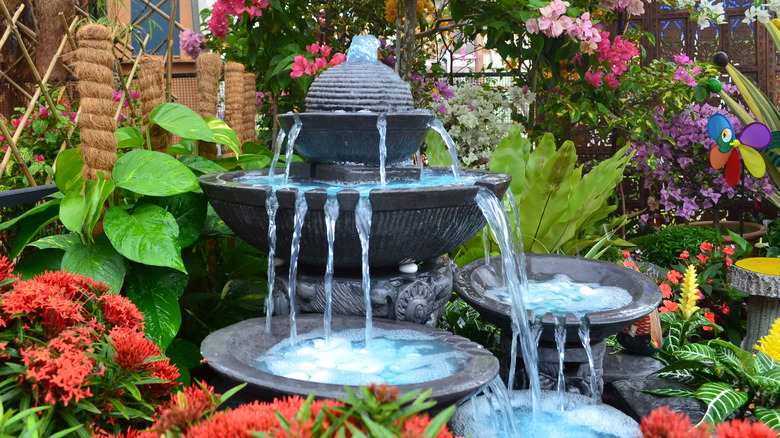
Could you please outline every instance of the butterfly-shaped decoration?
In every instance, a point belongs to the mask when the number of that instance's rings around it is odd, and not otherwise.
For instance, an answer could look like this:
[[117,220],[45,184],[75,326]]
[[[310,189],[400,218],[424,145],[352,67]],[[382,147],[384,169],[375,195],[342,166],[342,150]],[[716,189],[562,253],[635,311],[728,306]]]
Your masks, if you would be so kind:
[[[708,120],[708,132],[711,138],[718,144],[710,150],[710,162],[713,168],[719,169],[726,165],[725,174],[727,183],[732,187],[736,186],[740,179],[741,169],[740,154],[748,171],[757,178],[763,177],[766,172],[766,164],[758,151],[766,148],[770,145],[772,138],[771,132],[767,126],[759,122],[755,122],[746,126],[737,138],[730,122],[723,114],[714,114]],[[735,149],[739,150],[739,154],[735,153]]]

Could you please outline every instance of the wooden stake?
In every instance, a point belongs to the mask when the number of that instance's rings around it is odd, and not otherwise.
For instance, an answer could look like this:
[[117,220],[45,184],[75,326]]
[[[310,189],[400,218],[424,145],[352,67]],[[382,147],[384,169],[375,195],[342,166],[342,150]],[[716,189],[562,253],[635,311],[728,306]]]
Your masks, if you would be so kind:
[[[11,26],[8,26],[3,34],[2,38],[0,38],[0,51],[3,47],[11,33]],[[12,21],[15,25],[17,21],[25,6],[23,2],[17,9],[13,17],[12,16]]]
[[[147,0],[138,0],[140,1],[167,20],[171,20],[170,16],[149,1]],[[172,21],[179,30],[183,32],[186,29],[182,25],[174,20]],[[174,16],[175,18],[175,14],[171,14]]]
[[168,46],[166,56],[166,66],[167,70],[166,83],[166,102],[172,102],[172,64],[174,39],[174,27],[178,0],[173,0],[171,4],[171,15],[169,19]]
[[120,99],[118,107],[114,116],[114,120],[118,120],[119,116],[121,112],[122,106],[125,99],[129,94],[129,87],[133,80],[135,73],[137,69],[138,63],[142,55],[144,55],[144,50],[150,36],[148,33],[145,37],[141,47],[141,51],[134,61],[130,72],[129,73],[127,81],[124,80],[124,76],[121,72],[121,66],[119,66],[117,71],[120,71],[119,77],[123,87],[125,93]]
[[[8,151],[12,151],[21,169],[31,186],[37,186],[37,185],[28,168],[25,161],[21,156],[16,145],[16,141],[11,135],[6,125],[6,121],[4,117],[0,116],[0,132],[7,140],[9,147]],[[5,164],[2,170],[5,171]]]

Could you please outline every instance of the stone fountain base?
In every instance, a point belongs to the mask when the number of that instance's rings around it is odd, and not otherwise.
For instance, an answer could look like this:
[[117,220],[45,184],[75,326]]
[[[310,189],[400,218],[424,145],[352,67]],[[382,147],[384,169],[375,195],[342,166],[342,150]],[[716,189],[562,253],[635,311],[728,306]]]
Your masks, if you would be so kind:
[[[444,307],[451,295],[453,284],[453,261],[443,257],[423,264],[417,273],[402,273],[394,270],[390,271],[371,272],[371,295],[372,313],[374,317],[423,324],[433,327],[444,311]],[[340,276],[334,277],[332,286],[333,304],[332,310],[334,315],[365,315],[366,309],[361,275],[359,273],[349,276]],[[296,313],[324,313],[326,308],[325,282],[323,273],[299,270],[296,282]],[[274,291],[274,310],[276,315],[290,315],[288,266],[285,265],[277,269]]]
[[[257,318],[243,321],[212,333],[201,343],[201,353],[205,361],[212,369],[232,383],[246,382],[247,386],[242,392],[244,397],[265,401],[288,395],[297,395],[306,397],[313,392],[317,398],[341,399],[347,396],[344,385],[312,382],[293,379],[267,373],[249,365],[259,356],[290,336],[290,320],[285,317],[274,317],[272,321],[270,333],[266,331],[266,318]],[[373,319],[374,328],[389,330],[410,330],[436,338],[460,353],[464,359],[462,367],[452,375],[423,383],[397,385],[402,394],[417,389],[433,389],[430,397],[438,402],[437,408],[443,408],[470,396],[495,378],[499,369],[498,360],[485,348],[465,338],[440,330],[416,324],[378,319]],[[323,315],[299,315],[297,321],[297,333],[301,335],[323,330]],[[333,318],[332,329],[334,334],[342,330],[365,328],[365,317],[340,316]],[[357,392],[357,387],[351,387]]]

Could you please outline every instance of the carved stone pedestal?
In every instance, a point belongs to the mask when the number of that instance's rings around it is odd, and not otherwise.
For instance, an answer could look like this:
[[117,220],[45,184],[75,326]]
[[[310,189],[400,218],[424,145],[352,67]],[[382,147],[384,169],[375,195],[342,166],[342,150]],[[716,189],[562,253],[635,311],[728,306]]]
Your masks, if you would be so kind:
[[755,352],[753,347],[759,339],[768,333],[774,321],[780,317],[780,259],[758,257],[744,259],[736,262],[729,272],[729,285],[750,294],[748,301],[747,320],[747,333],[742,343],[742,349]]
[[[424,324],[433,327],[444,311],[444,306],[450,297],[453,284],[453,262],[445,257],[434,261],[424,263],[417,273],[385,272],[371,272],[370,290],[373,317]],[[352,276],[336,276],[333,280],[332,292],[333,314],[352,315],[365,315],[366,309],[362,284],[362,278],[360,274]],[[296,313],[325,313],[325,280],[322,273],[308,273],[299,270],[296,282]],[[274,291],[274,308],[276,316],[290,314],[289,295],[288,268],[286,265],[277,269]]]

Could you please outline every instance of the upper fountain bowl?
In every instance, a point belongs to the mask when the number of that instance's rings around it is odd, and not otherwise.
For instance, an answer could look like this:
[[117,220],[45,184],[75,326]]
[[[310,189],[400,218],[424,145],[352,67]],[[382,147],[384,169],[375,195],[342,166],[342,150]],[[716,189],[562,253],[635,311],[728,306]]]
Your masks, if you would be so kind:
[[346,162],[375,166],[380,165],[380,135],[377,125],[380,115],[384,114],[387,123],[386,132],[386,163],[393,164],[407,159],[416,153],[428,130],[428,124],[436,118],[429,110],[415,110],[410,85],[405,82],[390,68],[376,60],[375,53],[372,60],[369,56],[358,61],[348,61],[327,70],[314,80],[304,101],[306,112],[299,114],[288,113],[277,116],[281,126],[288,134],[295,123],[295,117],[301,118],[301,130],[295,142],[295,148],[300,155],[313,162],[328,163]]

